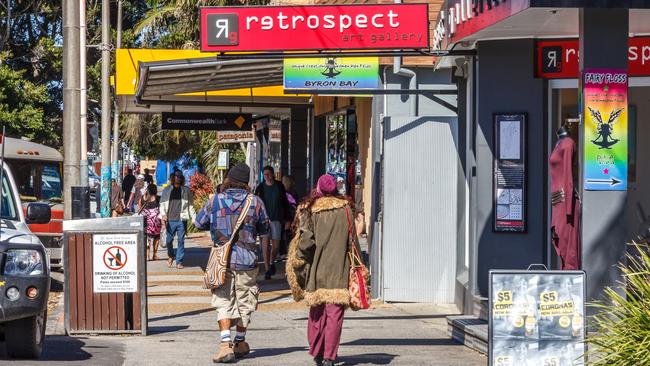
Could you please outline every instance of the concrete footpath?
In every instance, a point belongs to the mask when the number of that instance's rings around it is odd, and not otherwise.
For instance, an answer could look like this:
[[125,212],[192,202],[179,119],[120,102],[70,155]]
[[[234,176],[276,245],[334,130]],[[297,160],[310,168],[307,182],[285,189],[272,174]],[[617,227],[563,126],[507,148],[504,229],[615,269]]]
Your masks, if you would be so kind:
[[[9,364],[22,365],[41,364],[44,360],[49,364],[76,365],[211,365],[211,357],[217,348],[218,330],[215,311],[210,307],[209,292],[200,288],[200,266],[207,260],[208,242],[201,237],[189,240],[184,270],[167,268],[165,260],[148,263],[149,336],[95,336],[69,337],[62,335],[48,335],[46,350],[42,362],[26,361],[0,361],[0,365]],[[406,304],[399,305],[375,304],[371,310],[346,313],[338,361],[339,365],[485,365],[488,361],[485,357],[448,339],[446,317],[452,310],[441,306]],[[258,311],[254,315],[247,337],[252,349],[251,355],[238,361],[237,365],[309,365],[314,364],[307,352],[306,326],[307,307],[293,302],[282,273],[270,281],[260,281],[262,292]],[[161,249],[158,254],[161,259],[166,259],[165,251]],[[57,327],[49,327],[53,333]]]

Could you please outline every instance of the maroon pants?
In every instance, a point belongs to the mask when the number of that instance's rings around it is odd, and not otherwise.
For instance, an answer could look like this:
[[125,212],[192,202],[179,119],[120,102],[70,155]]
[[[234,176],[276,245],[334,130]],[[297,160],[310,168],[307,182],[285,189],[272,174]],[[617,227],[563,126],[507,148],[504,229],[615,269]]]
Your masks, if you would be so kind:
[[335,360],[337,355],[343,322],[344,306],[333,304],[322,304],[324,305],[314,306],[310,308],[308,320],[308,338],[310,346],[310,355],[314,357],[321,356],[325,359]]

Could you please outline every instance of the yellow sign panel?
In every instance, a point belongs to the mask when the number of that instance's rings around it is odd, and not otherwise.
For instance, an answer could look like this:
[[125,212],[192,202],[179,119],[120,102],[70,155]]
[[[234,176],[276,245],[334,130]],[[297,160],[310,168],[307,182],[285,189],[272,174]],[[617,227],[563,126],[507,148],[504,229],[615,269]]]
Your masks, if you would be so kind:
[[[138,62],[146,62],[174,60],[211,57],[218,55],[215,53],[207,53],[196,50],[144,49],[116,49],[116,95],[135,95],[137,83]],[[243,96],[248,97],[252,96],[261,97],[296,96],[296,94],[285,94],[282,85],[277,86],[249,88],[217,91],[209,91],[182,95],[191,95],[226,96],[239,97]]]

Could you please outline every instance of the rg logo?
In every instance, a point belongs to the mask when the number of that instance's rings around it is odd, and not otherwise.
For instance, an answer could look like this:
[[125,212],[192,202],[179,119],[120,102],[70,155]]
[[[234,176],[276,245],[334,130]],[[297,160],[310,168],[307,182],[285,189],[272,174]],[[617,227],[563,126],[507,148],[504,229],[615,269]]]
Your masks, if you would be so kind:
[[563,47],[559,46],[548,46],[546,47],[542,47],[542,63],[541,67],[543,73],[558,73],[562,72]]
[[207,14],[207,37],[208,35],[207,44],[210,46],[233,46],[238,45],[239,40],[238,27],[238,14]]

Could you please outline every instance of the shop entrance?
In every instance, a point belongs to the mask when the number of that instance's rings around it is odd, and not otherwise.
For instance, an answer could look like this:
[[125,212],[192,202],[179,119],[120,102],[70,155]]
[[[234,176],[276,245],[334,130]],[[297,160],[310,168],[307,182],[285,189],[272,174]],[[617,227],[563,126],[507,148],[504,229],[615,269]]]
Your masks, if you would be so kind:
[[[650,139],[650,130],[643,127],[650,119],[650,78],[630,78],[628,93],[629,112],[628,117],[628,183],[627,198],[625,210],[626,240],[630,241],[636,239],[640,235],[648,235],[650,227],[650,164],[638,164],[646,157],[650,157],[650,145],[638,142]],[[580,172],[579,158],[583,143],[580,136],[579,101],[578,81],[575,79],[551,80],[549,84],[549,108],[548,113],[549,119],[547,159],[558,142],[557,130],[563,126],[568,130],[569,136],[577,143],[577,152],[573,162],[574,185],[577,189],[581,189],[580,182],[581,170]],[[551,268],[556,269],[560,268],[560,261],[553,247],[549,233],[547,249],[547,265]],[[547,233],[551,231],[551,208],[550,175],[547,175],[549,191],[547,193]]]

